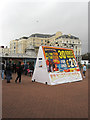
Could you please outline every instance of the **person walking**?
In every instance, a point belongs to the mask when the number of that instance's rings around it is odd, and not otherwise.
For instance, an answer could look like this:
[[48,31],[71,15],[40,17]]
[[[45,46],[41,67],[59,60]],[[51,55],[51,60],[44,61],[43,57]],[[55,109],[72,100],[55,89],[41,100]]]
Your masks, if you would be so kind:
[[27,74],[28,70],[27,72],[28,66],[27,62],[24,67],[25,71],[25,75],[27,75]]
[[33,63],[29,63],[30,75],[32,77],[34,70],[34,63],[32,62]]
[[4,60],[1,64],[2,68],[1,69],[1,76],[2,80],[4,80],[4,76],[5,66]]
[[13,66],[13,73],[16,73],[16,63],[14,61]]
[[11,75],[12,74],[11,70],[11,66],[10,61],[6,64],[6,77],[7,83],[10,83]]
[[83,78],[87,77],[86,76],[86,65],[84,63],[83,68]]
[[21,77],[22,69],[21,62],[19,62],[17,68],[17,77],[15,81],[16,84],[17,82],[18,78],[19,79],[19,83],[21,83]]

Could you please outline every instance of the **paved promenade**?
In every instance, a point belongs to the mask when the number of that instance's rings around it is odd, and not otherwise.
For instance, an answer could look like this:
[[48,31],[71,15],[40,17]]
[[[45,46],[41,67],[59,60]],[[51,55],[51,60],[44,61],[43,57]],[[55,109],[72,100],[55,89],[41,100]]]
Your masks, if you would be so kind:
[[13,79],[12,79],[10,84],[7,84],[5,79],[2,82],[2,112],[3,118],[87,118],[88,116],[88,73],[90,72],[90,68],[86,73],[86,77],[83,81],[79,82],[69,83],[61,84],[53,86],[45,85],[40,83],[32,82],[31,81],[31,77],[23,75],[22,76],[22,84],[16,83],[14,81],[16,77],[16,74],[13,74]]

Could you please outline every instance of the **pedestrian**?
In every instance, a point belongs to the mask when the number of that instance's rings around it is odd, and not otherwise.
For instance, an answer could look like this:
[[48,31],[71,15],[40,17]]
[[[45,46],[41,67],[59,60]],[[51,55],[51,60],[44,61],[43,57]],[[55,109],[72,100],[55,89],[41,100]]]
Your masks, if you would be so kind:
[[78,63],[79,67],[79,68],[81,72],[82,65],[79,61]]
[[29,64],[30,76],[32,77],[34,70],[34,63],[32,62],[33,63],[29,63]]
[[19,62],[17,68],[17,77],[15,81],[17,83],[18,78],[19,79],[19,83],[21,83],[21,77],[22,69],[21,62]]
[[84,64],[83,67],[83,78],[87,77],[86,76],[86,64]]
[[12,64],[10,60],[9,63],[11,68],[11,72],[10,70],[11,74],[10,72],[11,78],[9,79],[12,79],[12,67],[13,69]]
[[22,74],[24,71],[24,63],[21,63],[22,69]]
[[6,78],[6,66],[8,62],[9,61],[6,61],[5,68],[4,75],[5,73],[5,80]]
[[11,73],[13,73],[13,63],[14,65],[13,61],[11,62],[10,60],[11,68]]
[[14,61],[13,68],[13,73],[16,73],[16,63]]
[[11,73],[11,67],[10,60],[6,65],[6,77],[7,83],[10,83],[11,75],[12,71]]
[[27,74],[28,70],[27,72],[28,66],[27,62],[24,67],[25,73],[26,76]]
[[3,81],[4,79],[4,75],[5,67],[5,63],[6,62],[2,61],[1,66],[2,66],[1,71],[1,77]]

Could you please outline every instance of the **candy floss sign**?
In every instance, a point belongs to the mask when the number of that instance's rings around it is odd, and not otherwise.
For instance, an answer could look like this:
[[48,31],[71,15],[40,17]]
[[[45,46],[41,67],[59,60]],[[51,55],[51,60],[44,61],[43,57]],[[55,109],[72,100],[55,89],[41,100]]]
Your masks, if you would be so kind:
[[76,60],[74,53],[72,49],[67,49],[63,48],[53,47],[42,46],[43,51],[46,63],[47,69],[49,76],[51,84],[55,84],[62,83],[71,82],[75,81],[82,80],[82,77],[77,63]]

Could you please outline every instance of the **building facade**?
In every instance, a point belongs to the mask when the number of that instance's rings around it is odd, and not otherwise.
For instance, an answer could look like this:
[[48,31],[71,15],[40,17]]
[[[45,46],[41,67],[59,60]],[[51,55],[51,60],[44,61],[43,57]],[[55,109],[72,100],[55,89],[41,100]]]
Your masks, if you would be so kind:
[[57,37],[53,43],[55,43],[52,45],[57,46],[64,48],[68,48],[73,49],[75,56],[77,60],[77,61],[81,61],[81,40],[77,37],[70,35],[62,35],[58,37]]
[[15,40],[10,41],[10,54],[17,54],[18,52],[18,40],[17,39]]
[[9,55],[10,51],[10,49],[6,46],[7,47],[1,46],[0,47],[0,56],[5,56]]
[[19,54],[25,54],[26,52],[26,50],[31,44],[34,48],[37,55],[39,47],[41,45],[56,46],[64,48],[69,48],[74,50],[74,53],[78,62],[79,61],[81,60],[81,40],[77,37],[73,36],[69,34],[70,35],[64,35],[60,32],[55,33],[57,34],[51,34],[53,35],[47,34],[37,34],[39,33],[35,34],[30,35],[32,36],[27,37],[23,37],[19,39],[11,41],[10,44],[10,53]]

